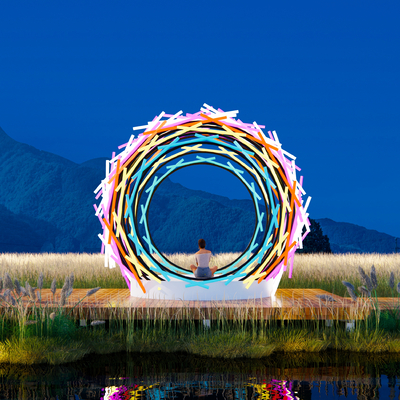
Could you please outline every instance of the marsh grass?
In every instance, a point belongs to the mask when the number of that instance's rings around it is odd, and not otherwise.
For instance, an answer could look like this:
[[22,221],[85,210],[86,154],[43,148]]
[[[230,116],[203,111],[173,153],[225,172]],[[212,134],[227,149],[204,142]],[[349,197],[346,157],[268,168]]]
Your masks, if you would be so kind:
[[[347,254],[296,254],[294,259],[293,276],[290,280],[285,272],[278,288],[318,288],[342,296],[348,296],[342,280],[350,282],[357,288],[363,284],[358,271],[359,266],[369,271],[372,265],[375,265],[378,284],[376,291],[377,297],[394,297],[394,288],[389,286],[390,276],[392,272],[395,280],[400,282],[400,254]],[[50,288],[52,280],[56,279],[57,287],[61,287],[66,277],[73,273],[75,277],[74,288],[92,288],[96,287],[111,288],[127,288],[126,283],[118,268],[111,269],[104,267],[104,256],[100,254],[61,254],[1,253],[0,258],[0,276],[4,276],[5,272],[10,273],[21,282],[37,280],[41,271],[44,275],[43,288]],[[179,253],[171,255],[166,255],[169,260],[185,269],[189,270],[189,266],[194,263],[193,255]],[[220,268],[239,258],[240,253],[215,254],[211,260],[211,264],[216,265]]]
[[[89,354],[108,354],[123,351],[138,353],[183,353],[216,358],[234,359],[241,358],[263,358],[275,353],[321,352],[330,349],[358,352],[383,353],[387,352],[400,353],[399,319],[388,329],[384,326],[375,326],[377,321],[373,314],[364,320],[357,321],[354,331],[346,331],[344,321],[334,320],[332,327],[327,327],[324,320],[283,320],[277,317],[263,320],[253,319],[252,304],[249,302],[247,311],[243,313],[236,312],[233,319],[227,319],[223,309],[218,312],[208,328],[183,310],[177,311],[174,316],[168,315],[162,307],[152,312],[144,308],[134,308],[114,313],[110,320],[103,324],[89,324],[85,327],[79,327],[77,323],[64,313],[57,314],[53,321],[53,330],[37,330],[35,324],[29,326],[23,338],[18,338],[19,321],[9,318],[1,318],[0,362],[31,364],[42,363],[59,364],[78,360]],[[141,320],[135,319],[140,314]]]
[[[316,313],[311,320],[302,319],[298,320],[279,312],[264,319],[257,319],[257,307],[249,300],[244,310],[238,307],[228,319],[225,307],[214,306],[214,315],[209,328],[196,319],[184,307],[171,316],[161,307],[150,311],[145,308],[113,309],[109,320],[105,322],[92,310],[98,322],[79,327],[73,316],[65,311],[61,304],[72,292],[72,284],[76,288],[92,288],[101,286],[109,288],[125,288],[126,284],[118,268],[110,270],[104,267],[103,255],[73,254],[0,254],[0,276],[5,276],[1,282],[11,287],[6,273],[12,275],[14,286],[1,301],[7,301],[9,308],[1,308],[0,323],[0,362],[30,364],[42,363],[59,364],[78,360],[90,353],[107,354],[123,351],[142,353],[160,352],[169,353],[179,352],[217,358],[263,358],[275,353],[321,352],[330,349],[358,352],[385,353],[400,353],[400,330],[399,307],[389,311],[379,310],[375,301],[378,296],[397,296],[393,283],[400,280],[400,255],[360,255],[356,254],[340,255],[296,255],[293,277],[290,281],[285,273],[280,284],[280,288],[320,288],[342,296],[346,296],[346,288],[341,281],[351,282],[355,288],[365,284],[359,273],[359,265],[369,272],[374,264],[377,286],[370,297],[358,291],[358,296],[345,319],[356,321],[354,330],[347,331],[344,324],[335,313],[332,300],[328,298],[320,298],[321,303],[331,312],[332,326],[327,326]],[[54,288],[54,284],[63,289],[65,295],[58,304],[51,303],[45,305],[37,302],[41,288]],[[178,254],[169,257],[173,262],[184,267],[193,262],[192,256]],[[240,254],[216,255],[213,261],[219,266],[232,262]],[[29,298],[32,307],[28,309],[20,304],[21,297]],[[19,282],[28,282],[23,290],[18,288],[15,279]],[[3,288],[0,293],[4,296],[7,289]],[[367,315],[372,306],[373,312]]]

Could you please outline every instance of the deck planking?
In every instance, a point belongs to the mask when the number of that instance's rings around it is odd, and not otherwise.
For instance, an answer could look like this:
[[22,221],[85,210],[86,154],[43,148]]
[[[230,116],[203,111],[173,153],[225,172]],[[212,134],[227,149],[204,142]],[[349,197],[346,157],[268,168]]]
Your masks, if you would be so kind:
[[[365,318],[376,306],[377,301],[381,310],[399,309],[400,303],[399,298],[378,298],[374,300],[360,298],[355,302],[350,299],[336,295],[320,289],[278,289],[274,298],[258,298],[246,300],[194,301],[141,298],[131,297],[128,289],[101,289],[89,297],[85,297],[89,289],[74,289],[63,308],[77,318],[86,319],[109,318],[116,317],[124,319],[129,315],[133,319],[156,318],[178,319],[189,318],[197,320],[208,319],[214,320],[222,317],[228,319],[287,319],[324,319],[351,320]],[[42,307],[57,308],[60,300],[61,289],[57,290],[54,297],[49,289],[41,289],[41,301],[36,300],[35,307]],[[332,300],[326,301],[316,297],[320,295],[331,296]],[[24,306],[33,307],[26,297],[22,299]],[[3,312],[8,305],[0,305]]]

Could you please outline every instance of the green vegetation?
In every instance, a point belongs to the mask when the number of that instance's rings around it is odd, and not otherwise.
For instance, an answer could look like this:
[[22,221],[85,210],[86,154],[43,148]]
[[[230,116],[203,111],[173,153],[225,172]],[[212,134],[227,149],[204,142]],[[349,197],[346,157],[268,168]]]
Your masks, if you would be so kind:
[[[297,250],[299,254],[322,253],[332,253],[328,236],[323,234],[321,227],[319,222],[315,221],[314,219],[310,219],[310,231],[306,237],[303,244],[303,248]],[[305,232],[305,228],[303,228],[303,235]]]
[[[0,255],[0,270],[4,277],[0,282],[0,301],[10,306],[1,310],[0,321],[0,363],[33,364],[41,363],[58,364],[79,360],[87,354],[107,354],[123,351],[138,353],[152,353],[156,352],[173,353],[179,352],[201,356],[221,358],[262,358],[274,353],[322,352],[329,349],[357,352],[384,353],[400,353],[400,329],[399,308],[389,311],[380,310],[376,306],[376,297],[387,294],[391,297],[398,296],[394,282],[399,280],[398,271],[399,255],[375,255],[371,276],[353,266],[360,263],[368,271],[366,264],[372,260],[363,254],[364,262],[354,255],[349,255],[345,258],[332,255],[296,255],[294,280],[283,279],[280,288],[289,282],[294,287],[317,287],[344,295],[347,289],[341,281],[352,282],[357,288],[359,296],[367,296],[375,306],[374,310],[365,320],[356,320],[354,330],[347,330],[345,321],[333,320],[331,327],[321,320],[282,320],[277,317],[265,320],[257,320],[252,317],[252,303],[248,303],[248,312],[235,314],[233,319],[227,319],[224,312],[218,312],[216,319],[212,320],[209,327],[184,312],[172,317],[162,308],[154,310],[152,315],[147,309],[132,308],[128,311],[116,308],[108,321],[98,320],[87,321],[87,326],[80,326],[62,306],[75,288],[96,288],[87,291],[89,297],[100,287],[99,282],[107,283],[107,277],[111,277],[109,287],[123,281],[117,287],[126,288],[125,284],[118,269],[111,270],[103,267],[103,257],[96,255],[45,255],[28,256]],[[41,296],[41,289],[46,287],[55,292],[56,285],[62,286],[60,303],[43,305],[37,301]],[[175,255],[177,260],[186,263],[190,257],[185,255]],[[43,274],[36,272],[43,262],[48,264]],[[216,261],[222,263],[235,256],[231,254]],[[6,271],[13,271],[14,282]],[[37,280],[36,287],[31,286],[33,279]],[[138,312],[143,316],[141,320],[136,319]],[[357,290],[350,284],[349,292]],[[19,283],[25,280],[25,287]],[[26,307],[27,300],[32,307]],[[321,266],[317,270],[315,264]]]
[[116,317],[105,323],[94,321],[86,327],[82,327],[61,312],[52,320],[46,315],[37,323],[21,327],[17,321],[3,317],[0,326],[0,363],[35,364],[39,363],[60,364],[79,360],[88,354],[107,354],[123,351],[138,353],[174,353],[181,352],[201,356],[232,359],[243,358],[263,358],[273,353],[322,352],[329,349],[357,352],[382,353],[400,353],[400,323],[390,312],[383,312],[378,323],[375,314],[364,321],[357,322],[354,331],[347,331],[344,322],[335,320],[332,327],[326,326],[325,321],[288,321],[270,320],[266,321],[244,320],[231,321],[220,319],[212,322],[209,328],[201,322],[190,319],[174,320],[161,318],[155,320],[150,318],[140,321],[132,319],[136,310],[132,310],[131,318],[125,321]]

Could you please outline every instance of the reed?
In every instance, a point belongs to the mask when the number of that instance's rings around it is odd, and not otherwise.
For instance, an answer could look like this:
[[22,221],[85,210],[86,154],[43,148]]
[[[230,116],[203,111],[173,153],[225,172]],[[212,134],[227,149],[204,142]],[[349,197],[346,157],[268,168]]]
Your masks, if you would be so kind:
[[[0,319],[0,362],[33,364],[40,363],[58,364],[78,360],[90,353],[104,354],[125,351],[146,354],[156,352],[173,353],[177,352],[217,358],[264,358],[276,352],[292,353],[303,352],[322,352],[328,349],[376,353],[388,352],[400,354],[400,324],[398,319],[389,327],[385,322],[393,320],[387,312],[382,312],[380,320],[367,313],[367,302],[358,299],[346,317],[348,319],[359,317],[361,312],[365,312],[364,319],[358,320],[354,331],[347,331],[344,323],[332,309],[333,325],[329,327],[316,314],[314,319],[309,320],[303,319],[295,320],[279,311],[265,319],[258,319],[255,300],[248,300],[244,311],[240,309],[226,309],[223,304],[215,305],[212,319],[209,327],[197,320],[183,307],[171,315],[162,306],[152,310],[141,307],[127,309],[115,307],[109,320],[105,321],[99,316],[85,327],[79,327],[58,303],[55,312],[52,304],[42,308],[42,313],[37,313],[38,308],[29,313],[27,320],[36,322],[23,326],[24,334],[20,335],[21,325],[16,312],[2,315]],[[63,287],[68,294],[71,290],[67,279]],[[32,288],[38,298],[39,288]],[[233,316],[227,317],[233,310]],[[4,310],[14,310],[10,307]]]
[[[1,254],[0,259],[0,301],[2,305],[0,319],[0,362],[33,364],[40,363],[60,364],[80,359],[90,353],[106,354],[122,350],[147,354],[151,352],[182,352],[210,357],[231,358],[263,358],[275,352],[321,352],[328,349],[378,353],[386,352],[400,353],[400,335],[399,310],[387,311],[380,310],[374,302],[375,296],[398,295],[395,284],[400,280],[399,271],[400,255],[295,255],[294,276],[290,281],[284,274],[280,287],[318,287],[342,295],[347,293],[342,281],[350,282],[356,297],[345,319],[357,321],[354,330],[347,331],[344,323],[329,305],[332,300],[328,298],[321,298],[321,303],[328,307],[333,322],[332,326],[327,326],[316,313],[312,320],[296,320],[278,310],[267,318],[257,319],[257,305],[249,299],[245,309],[234,309],[231,318],[226,317],[228,310],[216,304],[211,312],[214,316],[209,327],[198,321],[183,307],[170,316],[163,307],[151,310],[144,308],[114,308],[109,320],[105,321],[99,316],[85,327],[78,326],[71,313],[66,312],[63,305],[75,288],[88,288],[98,287],[102,281],[105,287],[127,287],[119,270],[104,268],[104,256],[83,254]],[[41,288],[53,288],[57,287],[63,287],[61,301],[43,304],[39,300],[41,296]],[[239,254],[216,255],[213,262],[220,266],[233,261]],[[193,262],[188,255],[177,254],[169,257],[174,263],[184,266]],[[371,283],[360,273],[359,266],[364,270]],[[376,307],[372,313],[368,312],[371,307]],[[20,282],[26,282],[24,287]]]
[[[400,281],[400,254],[349,254],[296,254],[294,259],[293,276],[290,280],[288,274],[284,272],[279,288],[319,288],[341,296],[346,296],[346,289],[342,284],[342,280],[352,282],[356,288],[364,285],[357,269],[361,267],[365,270],[370,270],[371,266],[375,265],[378,284],[376,291],[378,297],[393,297],[393,287],[389,286],[389,281],[392,273],[396,281]],[[106,288],[126,288],[126,283],[120,272],[119,268],[111,269],[104,267],[104,256],[100,254],[58,254],[4,253],[0,256],[0,276],[4,276],[5,272],[9,272],[21,282],[38,280],[39,273],[43,272],[43,287],[49,289],[54,278],[58,287],[62,286],[66,277],[73,273],[75,277],[74,288],[91,288],[100,286]],[[189,254],[178,253],[170,255],[166,255],[172,262],[186,269],[194,262],[194,256]],[[239,257],[240,253],[223,253],[212,256],[211,264],[221,267],[230,263]]]

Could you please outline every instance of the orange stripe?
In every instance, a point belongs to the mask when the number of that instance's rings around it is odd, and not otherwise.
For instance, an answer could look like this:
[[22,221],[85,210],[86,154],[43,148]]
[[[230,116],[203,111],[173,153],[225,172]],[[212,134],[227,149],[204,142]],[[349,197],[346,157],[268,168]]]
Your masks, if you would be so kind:
[[226,116],[215,118],[213,118],[203,113],[202,113],[199,115],[207,119],[208,121],[213,122],[218,122],[222,120],[227,118]]
[[[155,132],[154,135],[148,137],[142,144],[131,156],[125,163],[124,165],[128,165],[129,164],[137,157],[139,153],[138,151],[142,146],[146,146],[152,139],[156,134]],[[112,179],[111,180],[112,182]]]
[[131,263],[125,258],[126,254],[120,243],[117,240],[110,226],[107,222],[105,218],[103,218],[103,220],[109,230],[110,234],[109,237],[114,239],[114,241],[118,247],[120,251],[123,255],[125,260],[132,269],[131,270],[131,271],[134,275],[139,285],[144,293],[146,293],[146,291],[141,281]]
[[125,167],[121,167],[121,169],[119,169],[120,162],[120,158],[119,160],[118,158],[116,171],[115,173],[111,179],[109,180],[108,184],[112,184],[111,183],[115,178],[115,177],[121,173],[124,168]]
[[[126,162],[125,164],[128,164],[132,162],[136,157],[139,153],[138,150],[143,147],[144,147],[151,142],[152,138],[158,133],[171,129],[177,129],[178,125],[177,127],[159,128],[156,129],[156,130],[145,132],[142,134],[149,135],[150,135],[135,152]],[[193,122],[189,123],[180,125],[178,126],[191,126],[196,124],[199,122]],[[167,122],[165,121],[164,120],[162,125]]]
[[246,138],[251,139],[249,140],[255,141],[261,144],[266,148],[268,148],[267,147],[277,151],[279,150],[278,148],[268,143],[261,137],[261,139],[258,139],[251,135],[247,134],[246,133]]
[[[142,144],[131,156],[125,163],[124,165],[128,165],[129,164],[137,157],[139,153],[138,150],[143,147],[150,143],[153,137],[158,133],[159,133],[159,129],[153,131],[145,132],[146,135],[150,135]],[[199,122],[192,122],[187,124],[179,125],[180,126],[191,126],[196,124]],[[110,183],[115,179],[115,175],[110,179],[109,183]],[[167,130],[171,128],[165,128],[160,130],[161,131]],[[121,171],[116,171],[119,173],[124,169],[122,168],[121,167]]]
[[[258,279],[258,283],[259,283],[264,279],[266,278],[269,273],[270,272],[277,266],[283,257],[284,257],[285,253],[282,253],[280,257],[269,267],[267,271],[265,271],[264,276],[263,276]],[[290,246],[288,250],[289,250],[298,242],[293,242],[291,246]]]
[[155,134],[169,130],[173,130],[176,129],[176,126],[172,126],[164,128],[164,124],[165,125],[167,121],[163,121],[159,127],[154,130],[141,133],[144,135],[150,135],[154,136],[154,134]]
[[264,276],[262,276],[258,279],[258,283],[259,283],[267,276],[270,271],[274,269],[277,264],[279,264],[280,260],[283,258],[284,254],[282,254],[268,269],[264,274]]
[[[278,172],[290,191],[294,197],[295,200],[299,207],[301,207],[301,204],[297,197],[296,197],[294,189],[290,186],[283,171],[281,170],[284,168],[277,168]],[[270,151],[269,147],[268,149],[267,147],[266,149],[272,160],[273,161],[277,164],[279,165],[279,164],[276,159]]]
[[[221,126],[225,126],[232,131],[239,133],[243,133],[242,131],[233,127],[223,123],[223,122],[220,121],[227,118],[228,117],[222,117],[216,118],[214,119],[204,114],[199,114],[203,117],[207,119],[207,121],[203,121],[203,123],[206,122],[213,122]],[[220,133],[222,134],[226,131],[222,132]],[[227,131],[225,134],[228,133]]]

